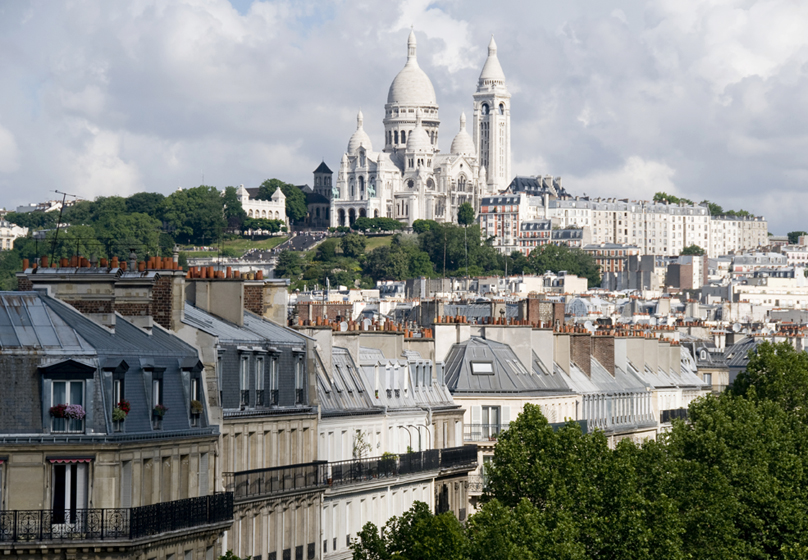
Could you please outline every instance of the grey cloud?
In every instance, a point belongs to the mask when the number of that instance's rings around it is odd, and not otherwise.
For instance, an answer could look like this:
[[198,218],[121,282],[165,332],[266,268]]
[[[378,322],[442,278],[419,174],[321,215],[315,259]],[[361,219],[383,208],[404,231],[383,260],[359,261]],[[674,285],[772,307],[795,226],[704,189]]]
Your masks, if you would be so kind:
[[[402,18],[413,18],[419,43],[419,62],[434,82],[441,110],[443,148],[455,134],[460,111],[468,113],[490,33],[496,36],[501,60],[512,92],[513,154],[517,172],[565,175],[570,192],[618,196],[621,180],[632,196],[649,198],[663,187],[688,197],[766,214],[774,231],[806,229],[799,207],[808,202],[806,153],[808,113],[803,102],[808,44],[784,22],[806,18],[800,5],[776,1],[711,3],[694,0],[646,2],[465,2],[278,2],[231,7],[225,0],[119,3],[88,1],[66,4],[38,1],[0,4],[0,69],[6,86],[0,89],[0,204],[10,207],[46,197],[56,187],[91,196],[146,190],[167,191],[204,182],[220,186],[242,183],[253,185],[273,175],[298,183],[308,182],[321,157],[336,169],[361,107],[374,145],[381,143],[382,111],[390,81],[404,64],[406,32]],[[787,27],[780,36],[757,28],[764,25]],[[736,27],[715,31],[724,20]]]

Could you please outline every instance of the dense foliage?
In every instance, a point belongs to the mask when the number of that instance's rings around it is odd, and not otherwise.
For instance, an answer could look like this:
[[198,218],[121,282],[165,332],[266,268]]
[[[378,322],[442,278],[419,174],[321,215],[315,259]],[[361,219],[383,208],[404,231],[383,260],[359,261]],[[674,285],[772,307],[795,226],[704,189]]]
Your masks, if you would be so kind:
[[[676,419],[670,432],[640,445],[624,439],[611,450],[603,433],[584,434],[575,422],[555,432],[535,405],[526,405],[524,411],[499,438],[488,470],[489,486],[481,508],[460,531],[449,523],[440,523],[421,503],[380,530],[371,524],[365,525],[354,546],[354,560],[408,559],[448,557],[474,560],[537,559],[644,559],[648,558],[714,560],[730,558],[805,558],[808,553],[808,525],[805,514],[808,503],[808,427],[805,416],[808,403],[808,355],[787,343],[762,343],[752,355],[746,372],[740,375],[729,392],[692,402],[687,423]],[[413,525],[432,534],[415,533],[418,542],[412,541]]]
[[[273,233],[286,230],[284,221],[248,218],[239,201],[235,187],[226,187],[223,192],[214,187],[202,185],[198,187],[178,190],[167,196],[157,193],[140,192],[128,197],[112,196],[80,201],[64,209],[61,219],[62,225],[56,233],[59,212],[7,213],[6,220],[29,229],[29,236],[15,240],[14,249],[0,254],[0,289],[14,289],[17,283],[12,273],[20,269],[22,258],[34,259],[40,256],[69,257],[78,254],[88,257],[103,257],[116,256],[127,258],[133,250],[141,260],[147,255],[170,256],[176,243],[214,246],[221,240],[251,230],[263,230]],[[270,179],[262,184],[263,193],[280,187],[286,195],[287,208],[299,216],[302,202],[303,218],[306,212],[305,195],[296,187],[275,179]]]
[[685,255],[702,256],[705,254],[705,250],[701,247],[692,243],[691,245],[684,247],[680,253],[680,255]]
[[[753,215],[746,210],[725,210],[719,205],[708,200],[704,200],[699,204],[707,205],[711,216],[747,217]],[[696,204],[690,199],[668,194],[662,191],[654,193],[653,201],[658,203],[663,202],[668,202],[672,204],[678,204],[682,203],[690,205]]]

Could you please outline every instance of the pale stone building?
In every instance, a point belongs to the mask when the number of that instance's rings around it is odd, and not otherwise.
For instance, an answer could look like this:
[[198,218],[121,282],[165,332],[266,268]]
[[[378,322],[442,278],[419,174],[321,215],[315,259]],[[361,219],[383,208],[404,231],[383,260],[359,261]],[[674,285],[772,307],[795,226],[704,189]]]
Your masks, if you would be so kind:
[[28,228],[22,227],[4,220],[0,220],[0,250],[8,250],[13,249],[14,240],[17,238],[26,236],[28,232]]
[[357,217],[385,217],[397,219],[410,226],[416,219],[429,219],[444,222],[456,221],[457,209],[464,202],[470,202],[478,210],[482,195],[498,192],[508,186],[511,170],[510,131],[510,95],[505,84],[505,77],[497,57],[496,43],[491,39],[486,60],[473,97],[473,137],[467,133],[465,113],[460,116],[460,128],[446,154],[439,151],[439,108],[432,82],[417,63],[415,33],[409,35],[407,62],[391,84],[385,106],[383,150],[374,151],[370,137],[364,129],[363,114],[359,111],[356,129],[341,160],[337,179],[332,191],[331,226],[351,225]]
[[258,188],[247,189],[241,184],[237,190],[237,195],[243,209],[249,218],[279,220],[283,221],[286,226],[290,225],[286,215],[285,196],[279,187],[273,194],[270,200],[261,200],[257,199],[258,193]]

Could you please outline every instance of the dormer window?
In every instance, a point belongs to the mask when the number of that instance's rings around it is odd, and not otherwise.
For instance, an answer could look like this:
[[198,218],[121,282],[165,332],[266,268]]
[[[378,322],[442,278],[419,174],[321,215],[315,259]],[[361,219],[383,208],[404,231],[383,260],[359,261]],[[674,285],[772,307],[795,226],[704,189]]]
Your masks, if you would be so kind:
[[360,150],[359,154],[360,162],[360,166],[364,167],[366,164],[366,155],[365,150]]
[[85,412],[84,407],[84,381],[53,381],[52,386],[50,414],[52,418],[51,431],[55,433],[83,433]]

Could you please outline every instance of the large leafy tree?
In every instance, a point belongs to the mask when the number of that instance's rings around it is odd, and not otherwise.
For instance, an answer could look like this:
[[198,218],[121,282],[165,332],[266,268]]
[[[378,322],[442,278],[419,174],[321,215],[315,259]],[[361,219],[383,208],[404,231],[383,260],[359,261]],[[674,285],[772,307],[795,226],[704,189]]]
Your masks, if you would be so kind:
[[393,516],[380,532],[373,523],[367,523],[363,528],[352,545],[354,560],[466,560],[468,542],[461,525],[451,512],[433,516],[426,503],[416,501],[411,508],[398,517]]
[[35,230],[40,229],[48,229],[56,226],[59,212],[39,212],[26,212],[24,213],[10,212],[6,214],[5,219],[10,222],[20,226]]
[[223,199],[219,190],[214,187],[204,185],[199,187],[175,191],[164,200],[164,219],[169,228],[169,232],[179,241],[186,243],[213,244],[220,238],[226,226],[223,209]]
[[786,410],[804,414],[808,412],[808,353],[796,350],[788,341],[778,343],[762,342],[750,353],[748,365],[745,370],[739,374],[729,389],[729,393],[739,396],[747,396],[754,391],[754,398],[760,400],[769,400],[778,404]]
[[306,198],[304,193],[294,185],[287,183],[275,178],[264,181],[259,188],[258,199],[265,200],[269,200],[279,187],[286,198],[286,213],[288,218],[296,223],[306,218],[307,211]]
[[367,241],[367,239],[364,235],[354,234],[348,234],[343,236],[340,242],[340,247],[344,256],[351,258],[357,258],[364,253]]
[[139,192],[127,198],[125,203],[126,211],[130,213],[139,213],[148,215],[159,220],[162,218],[162,206],[165,196],[159,193],[145,192]]
[[224,215],[228,229],[235,231],[241,230],[244,225],[244,221],[248,219],[246,214],[238,197],[236,187],[229,186],[224,189],[223,197]]
[[804,236],[808,235],[808,232],[802,231],[793,231],[787,233],[789,244],[797,244],[800,236]]
[[300,274],[303,263],[300,252],[285,250],[280,253],[275,269],[275,277],[280,278],[297,278]]
[[701,256],[705,254],[705,250],[701,247],[692,243],[691,245],[684,247],[680,253],[680,255],[686,255]]
[[587,278],[589,287],[600,285],[601,280],[599,268],[590,254],[580,249],[548,244],[533,250],[528,257],[529,267],[535,274],[542,274],[549,271],[554,272],[566,271],[572,274]]
[[474,221],[474,209],[472,205],[468,202],[463,202],[458,208],[458,223],[463,226],[471,225]]

